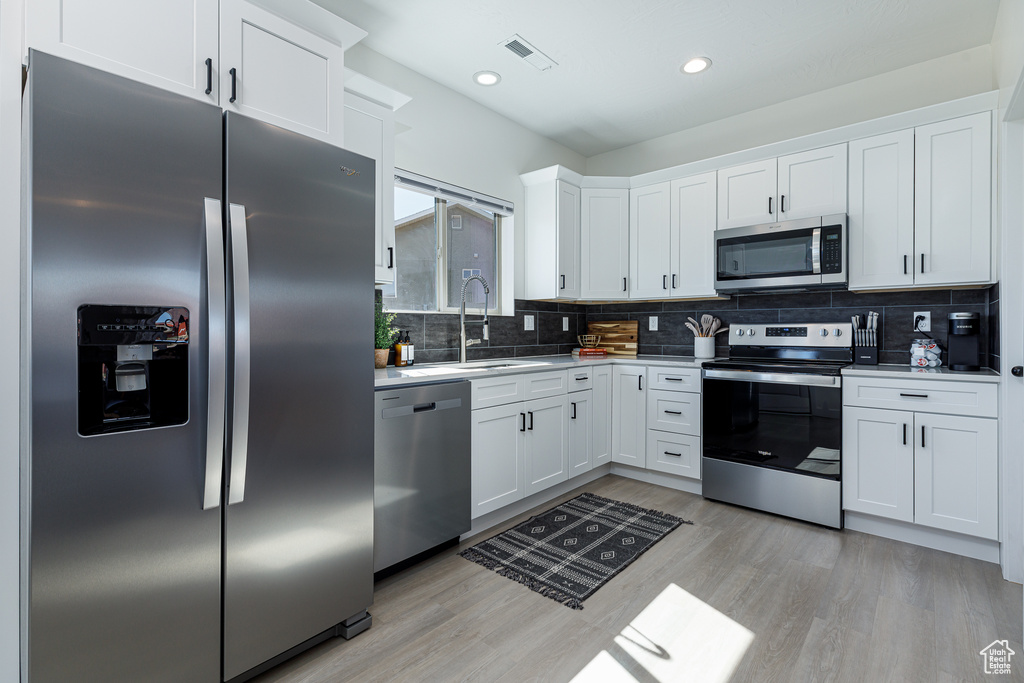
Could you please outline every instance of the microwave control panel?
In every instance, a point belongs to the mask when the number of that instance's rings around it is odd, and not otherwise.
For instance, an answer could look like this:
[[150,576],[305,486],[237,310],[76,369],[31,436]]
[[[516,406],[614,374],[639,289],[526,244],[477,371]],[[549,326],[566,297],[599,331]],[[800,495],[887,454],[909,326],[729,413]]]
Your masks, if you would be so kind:
[[820,258],[822,274],[843,273],[843,261],[842,226],[834,225],[820,228]]

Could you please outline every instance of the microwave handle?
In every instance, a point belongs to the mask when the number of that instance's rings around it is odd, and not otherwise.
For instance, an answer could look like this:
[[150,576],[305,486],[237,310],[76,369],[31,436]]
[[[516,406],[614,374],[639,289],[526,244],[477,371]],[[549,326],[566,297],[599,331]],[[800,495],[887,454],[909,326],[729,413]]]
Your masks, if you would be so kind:
[[812,274],[821,274],[820,244],[821,234],[821,228],[815,228],[812,233],[811,253],[812,265]]

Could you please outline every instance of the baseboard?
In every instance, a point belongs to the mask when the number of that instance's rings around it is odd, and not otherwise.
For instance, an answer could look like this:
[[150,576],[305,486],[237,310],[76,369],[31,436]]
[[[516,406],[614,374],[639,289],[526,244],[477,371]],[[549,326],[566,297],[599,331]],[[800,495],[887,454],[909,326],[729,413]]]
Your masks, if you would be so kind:
[[612,463],[610,473],[632,479],[698,495],[702,495],[702,483],[698,480],[616,463]]
[[575,489],[610,474],[610,465],[605,464],[598,467],[589,472],[560,483],[516,502],[481,516],[472,520],[472,528],[459,538],[463,541],[500,525],[515,517],[565,494]]
[[861,513],[845,511],[845,528],[946,552],[952,553],[997,564],[1000,560],[1000,546],[998,541],[983,539],[898,521],[885,519]]

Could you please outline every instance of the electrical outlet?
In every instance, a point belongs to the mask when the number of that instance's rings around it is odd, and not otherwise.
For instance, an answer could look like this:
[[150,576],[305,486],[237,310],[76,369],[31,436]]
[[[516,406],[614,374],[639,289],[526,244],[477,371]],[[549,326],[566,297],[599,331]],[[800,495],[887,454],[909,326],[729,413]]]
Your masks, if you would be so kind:
[[524,315],[524,331],[530,331],[534,330],[534,315]]
[[649,316],[649,331],[658,331],[658,316]]
[[563,331],[569,331],[569,319],[567,316],[563,316],[562,327]]
[[924,318],[914,327],[914,331],[929,332],[931,331],[931,319],[930,312],[914,312],[914,321],[918,321],[918,318]]

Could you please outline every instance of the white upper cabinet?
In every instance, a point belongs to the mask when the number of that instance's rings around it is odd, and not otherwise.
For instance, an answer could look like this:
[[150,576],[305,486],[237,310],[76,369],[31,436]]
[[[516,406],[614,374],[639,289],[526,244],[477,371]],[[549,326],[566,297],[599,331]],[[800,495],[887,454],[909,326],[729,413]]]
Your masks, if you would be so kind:
[[581,188],[581,298],[591,300],[612,300],[628,298],[629,256],[629,190],[625,188],[585,188]]
[[394,111],[408,102],[410,98],[356,72],[346,70],[345,100],[344,104],[345,148],[376,160],[375,193],[375,283],[380,284],[394,283],[395,273],[394,174]]
[[309,32],[245,0],[221,0],[221,106],[230,111],[234,111],[319,139],[341,146],[344,141],[343,72],[344,48]]
[[579,182],[583,177],[564,168],[556,166],[520,176],[525,188],[526,210],[526,299],[576,299],[580,297],[580,257],[581,211]]
[[926,285],[987,282],[991,279],[991,114],[987,112],[915,128],[915,285]]
[[140,2],[136,0],[30,0],[26,5],[26,46],[200,100],[218,103],[218,0],[196,0],[192,2]]
[[714,281],[715,272],[714,233],[716,225],[716,197],[717,175],[714,171],[692,177],[671,181],[671,264],[670,290],[673,297],[715,296]]
[[672,257],[671,250],[671,190],[669,181],[630,190],[629,210],[630,214],[630,273],[629,292],[631,297],[641,299],[666,298],[671,295],[670,282]]
[[775,198],[777,187],[777,159],[771,159],[763,161],[747,164],[718,171],[718,228],[739,227],[779,221],[777,204]]
[[991,283],[991,116],[988,112],[850,142],[849,216],[849,289],[861,289]]
[[914,130],[907,130],[853,141],[849,145],[849,206],[848,223],[849,245],[849,288],[854,289],[881,287],[911,286],[914,279]]
[[367,33],[307,0],[193,0],[189,2],[141,2],[129,0],[32,0],[26,4],[26,46],[203,101],[339,145],[343,144],[343,53]]
[[718,228],[740,227],[831,214],[846,213],[847,148],[846,143],[729,168],[718,171]]

